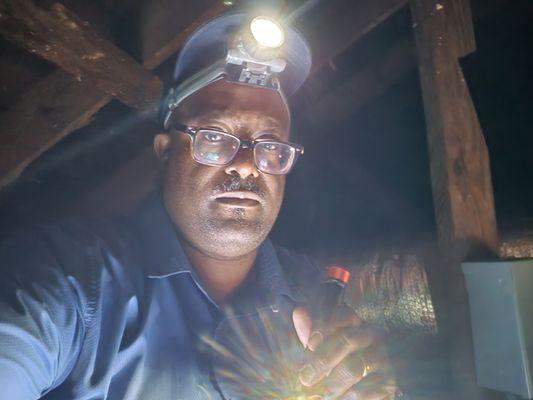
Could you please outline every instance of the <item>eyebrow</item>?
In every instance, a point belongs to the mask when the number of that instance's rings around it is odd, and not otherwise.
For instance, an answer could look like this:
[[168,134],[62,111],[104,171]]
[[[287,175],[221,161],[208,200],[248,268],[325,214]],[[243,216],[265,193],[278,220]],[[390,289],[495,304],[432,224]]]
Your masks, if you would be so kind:
[[[274,118],[269,116],[264,116],[264,127],[265,133],[278,133],[282,131],[282,128],[278,121]],[[215,120],[220,119],[222,123],[226,117],[227,119],[228,114],[224,112],[218,111],[211,111],[201,115],[197,115],[195,119],[202,120]],[[237,118],[229,117],[233,120],[238,119],[238,125],[242,127],[243,118]]]

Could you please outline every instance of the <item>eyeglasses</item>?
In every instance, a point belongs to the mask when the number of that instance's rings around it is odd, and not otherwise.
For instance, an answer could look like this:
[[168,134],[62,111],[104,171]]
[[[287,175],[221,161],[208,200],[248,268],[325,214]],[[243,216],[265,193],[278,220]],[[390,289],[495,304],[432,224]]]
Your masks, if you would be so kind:
[[192,141],[192,145],[191,150],[193,159],[202,164],[213,166],[223,166],[231,163],[240,149],[252,149],[256,168],[263,173],[278,175],[285,175],[292,169],[299,155],[304,153],[303,146],[296,144],[269,139],[244,140],[232,134],[215,129],[203,128],[195,128],[178,123],[173,123],[170,129],[189,135]]

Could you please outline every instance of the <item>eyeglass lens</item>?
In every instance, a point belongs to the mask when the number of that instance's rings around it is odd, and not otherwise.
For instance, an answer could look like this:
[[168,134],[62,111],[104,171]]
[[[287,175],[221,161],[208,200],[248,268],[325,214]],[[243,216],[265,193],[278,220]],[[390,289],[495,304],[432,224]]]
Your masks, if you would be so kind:
[[231,161],[238,151],[240,143],[236,137],[219,132],[206,130],[201,130],[196,133],[193,145],[193,155],[196,160],[202,163],[213,165],[225,165]]
[[254,155],[258,169],[264,172],[274,174],[284,174],[289,171],[293,163],[295,155],[294,148],[286,144],[275,142],[259,142],[255,144]]
[[[239,150],[240,143],[238,139],[231,135],[220,132],[207,130],[199,130],[194,137],[193,148],[193,156],[197,162],[209,165],[225,165],[231,162]],[[254,159],[257,167],[260,171],[271,174],[287,174],[291,168],[295,158],[295,149],[290,145],[274,141],[262,141],[255,143],[254,152]]]

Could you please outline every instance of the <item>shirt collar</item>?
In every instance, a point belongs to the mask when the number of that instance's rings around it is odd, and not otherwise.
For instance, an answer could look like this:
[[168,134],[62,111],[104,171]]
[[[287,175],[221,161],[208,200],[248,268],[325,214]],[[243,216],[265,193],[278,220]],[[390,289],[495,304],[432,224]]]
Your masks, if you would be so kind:
[[[148,278],[166,278],[183,273],[190,273],[196,280],[196,275],[180,243],[173,224],[159,195],[147,201],[140,211],[138,224],[141,235],[141,241],[145,256],[145,271]],[[283,295],[295,300],[285,277],[274,246],[268,238],[260,246],[254,266],[257,272],[255,285],[262,295],[270,299]]]

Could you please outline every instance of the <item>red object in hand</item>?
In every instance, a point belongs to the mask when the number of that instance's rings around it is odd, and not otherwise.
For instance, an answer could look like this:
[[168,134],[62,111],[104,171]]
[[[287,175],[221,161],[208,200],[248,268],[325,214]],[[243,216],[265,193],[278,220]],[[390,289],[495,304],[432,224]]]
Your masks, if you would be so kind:
[[337,308],[340,306],[343,299],[343,293],[346,285],[350,277],[350,273],[346,268],[336,265],[331,265],[326,268],[326,277],[320,294],[318,303],[315,309],[315,317],[319,325],[322,324],[327,324],[333,317]]
[[346,285],[348,282],[350,278],[350,272],[346,269],[343,267],[333,265],[327,267],[326,272],[327,279],[333,279],[337,281],[342,284]]

